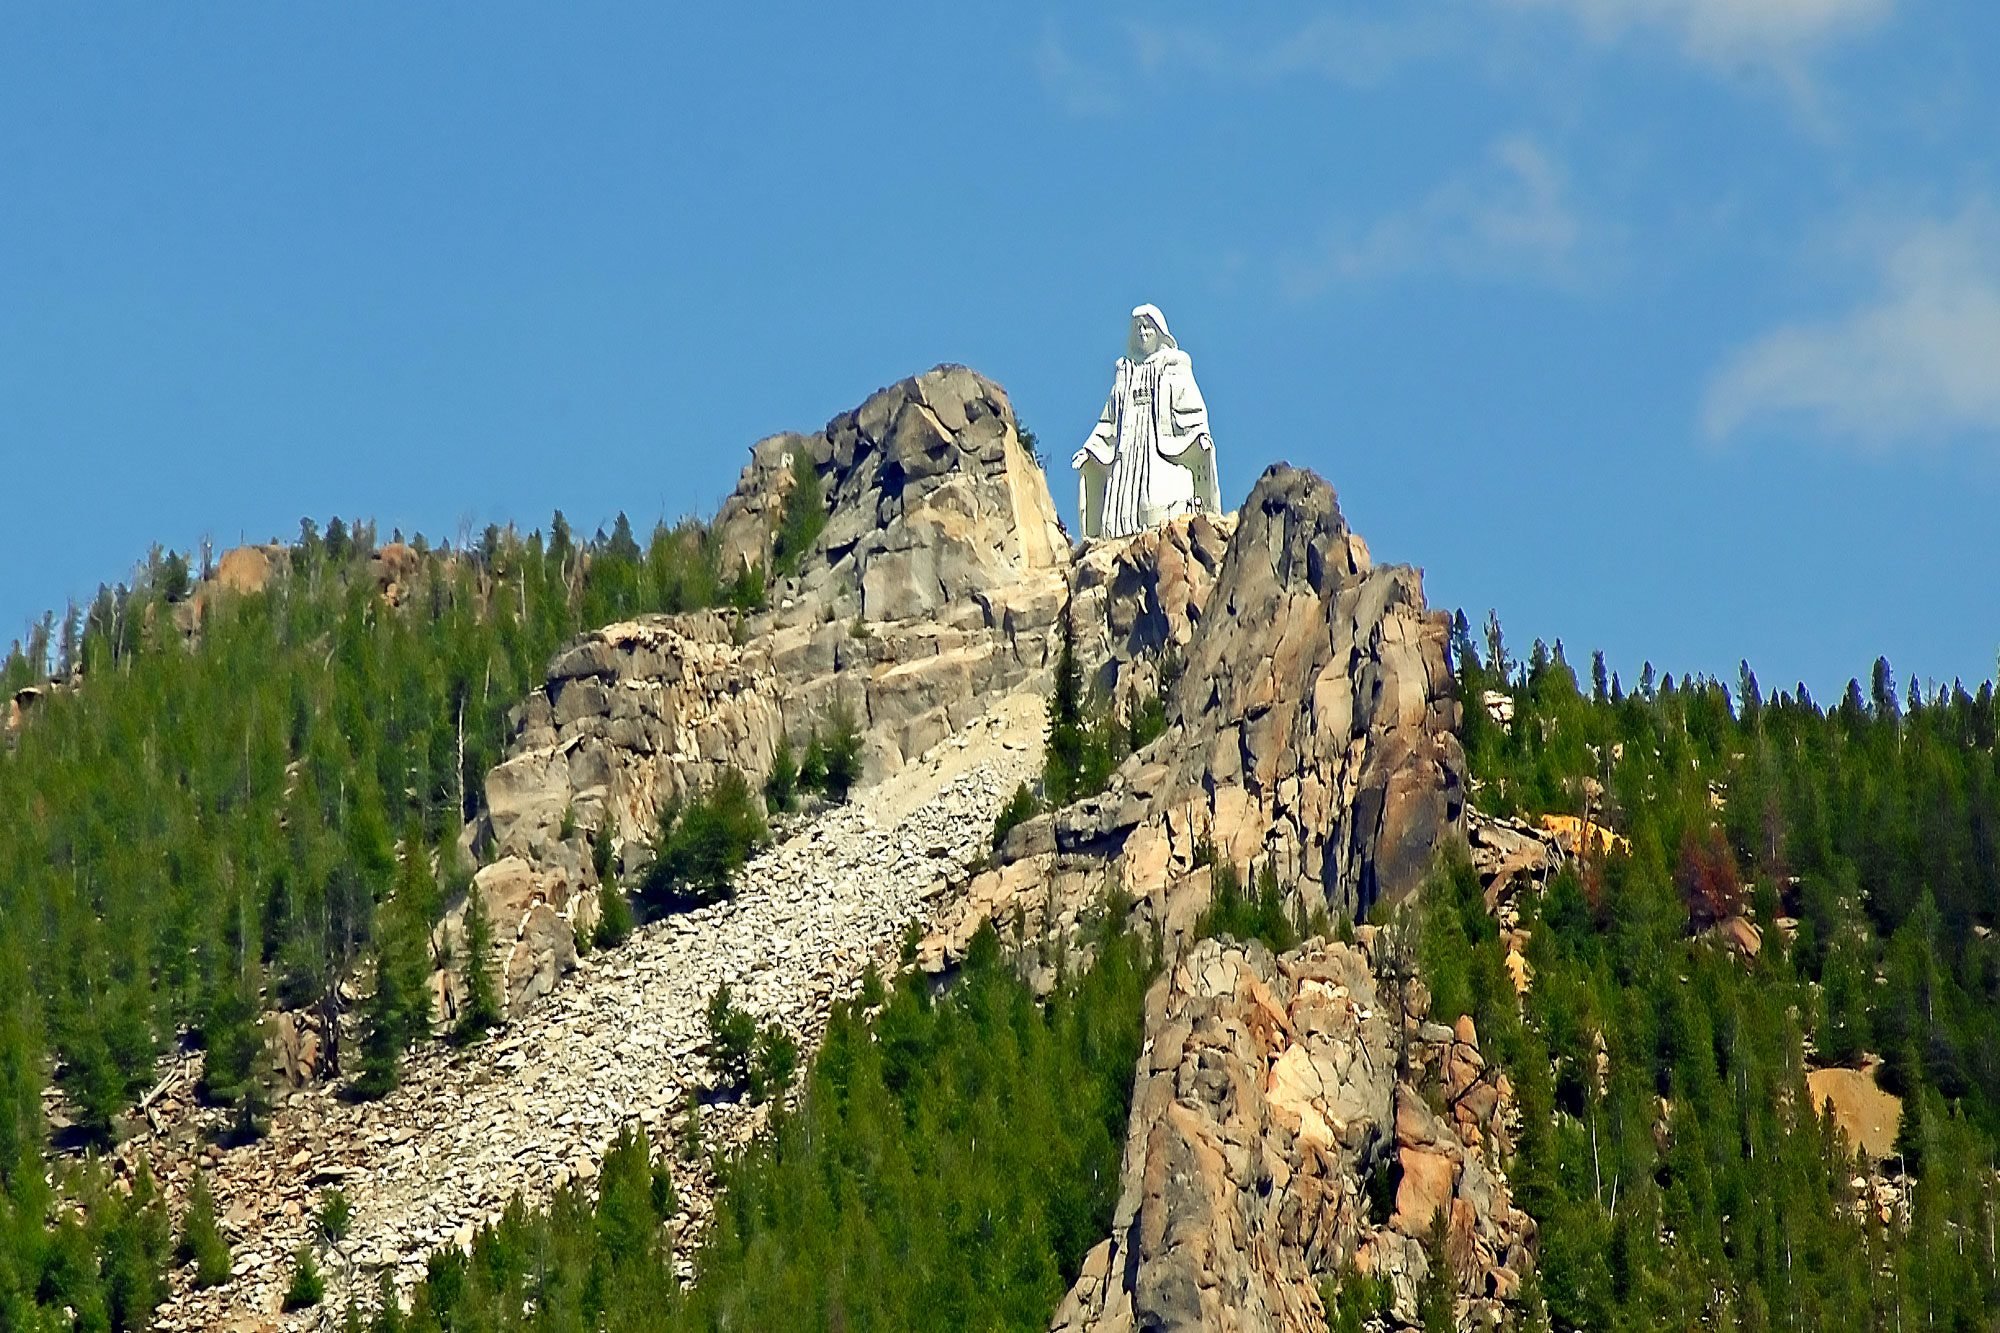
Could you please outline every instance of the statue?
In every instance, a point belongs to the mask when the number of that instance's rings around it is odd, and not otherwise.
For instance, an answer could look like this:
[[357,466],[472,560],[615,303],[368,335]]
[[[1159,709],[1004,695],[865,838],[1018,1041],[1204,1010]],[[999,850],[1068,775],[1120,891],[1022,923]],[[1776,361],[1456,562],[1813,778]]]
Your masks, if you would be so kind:
[[1133,309],[1126,355],[1117,361],[1112,391],[1096,427],[1071,460],[1079,475],[1079,508],[1084,539],[1125,536],[1188,513],[1220,511],[1219,483],[1205,404],[1193,376],[1190,358],[1178,348],[1159,309],[1149,303]]

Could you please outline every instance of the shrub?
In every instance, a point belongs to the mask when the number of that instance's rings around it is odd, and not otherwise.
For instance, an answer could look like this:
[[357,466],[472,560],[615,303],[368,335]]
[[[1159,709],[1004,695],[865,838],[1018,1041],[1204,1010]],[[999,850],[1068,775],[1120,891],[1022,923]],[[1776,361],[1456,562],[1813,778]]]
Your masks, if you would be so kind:
[[599,947],[609,947],[621,943],[630,936],[634,925],[634,917],[630,903],[614,876],[602,880],[599,890],[599,910],[593,933],[593,943]]
[[774,542],[773,572],[780,577],[787,577],[797,572],[804,555],[813,547],[827,521],[823,492],[814,462],[809,453],[802,449],[794,452],[792,470],[793,483],[785,498],[780,525]]
[[349,1232],[352,1219],[352,1205],[343,1192],[337,1189],[329,1189],[322,1194],[317,1221],[320,1230],[329,1243],[337,1243],[345,1239]]
[[213,1287],[228,1280],[231,1267],[231,1252],[218,1224],[212,1193],[204,1174],[197,1171],[190,1186],[187,1210],[183,1219],[181,1235],[174,1256],[177,1263],[195,1265],[193,1284],[198,1290]]
[[799,1054],[797,1044],[781,1025],[773,1023],[765,1026],[758,1034],[752,1054],[749,1073],[749,1090],[753,1101],[761,1102],[782,1096],[791,1083],[796,1072]]
[[455,1039],[463,1043],[477,1040],[501,1021],[500,999],[493,971],[494,932],[483,894],[475,885],[470,891],[463,919],[467,954],[464,973],[465,999],[454,1034]]
[[799,769],[793,755],[789,739],[781,735],[774,752],[771,769],[766,779],[764,790],[767,808],[774,814],[790,811],[795,806],[799,779]]
[[1042,809],[1041,803],[1030,784],[1024,781],[1019,786],[997,817],[991,840],[991,848],[997,852],[1013,828],[1035,817]]
[[1298,943],[1297,924],[1286,913],[1274,866],[1268,860],[1259,868],[1255,895],[1245,895],[1234,867],[1224,860],[1211,866],[1211,902],[1198,919],[1196,927],[1197,937],[1226,936],[1241,940],[1259,939],[1279,953]]
[[719,1090],[731,1090],[745,1086],[751,1080],[753,1048],[757,1040],[757,1031],[753,1017],[732,1003],[727,983],[717,989],[707,1009],[708,1039],[705,1050],[715,1085]]
[[317,1306],[324,1297],[325,1287],[312,1247],[307,1245],[299,1248],[295,1254],[293,1277],[284,1297],[283,1308],[289,1312]]
[[745,864],[752,850],[768,841],[769,835],[764,815],[741,772],[727,768],[710,789],[685,806],[672,802],[662,813],[653,862],[642,880],[641,895],[649,904],[664,908],[689,903],[710,902],[728,895],[733,877]]
[[854,714],[845,704],[835,706],[829,720],[829,732],[824,745],[824,772],[822,788],[827,796],[835,802],[844,802],[860,775],[861,736]]
[[615,858],[613,816],[607,811],[592,836],[591,847],[592,866],[601,882],[613,873]]

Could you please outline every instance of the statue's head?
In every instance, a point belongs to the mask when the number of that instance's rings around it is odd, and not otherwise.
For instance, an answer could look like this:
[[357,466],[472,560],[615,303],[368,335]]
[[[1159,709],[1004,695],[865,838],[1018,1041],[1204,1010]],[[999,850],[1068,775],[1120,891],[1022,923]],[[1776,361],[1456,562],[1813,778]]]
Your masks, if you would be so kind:
[[1128,356],[1135,361],[1142,361],[1150,357],[1162,347],[1178,347],[1168,329],[1164,315],[1155,305],[1143,304],[1133,309],[1128,337]]

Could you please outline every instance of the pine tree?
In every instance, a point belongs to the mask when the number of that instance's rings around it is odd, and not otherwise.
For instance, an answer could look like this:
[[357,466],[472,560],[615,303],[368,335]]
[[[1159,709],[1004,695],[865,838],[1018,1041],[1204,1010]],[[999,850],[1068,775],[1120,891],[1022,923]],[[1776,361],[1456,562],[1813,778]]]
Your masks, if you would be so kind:
[[231,1252],[217,1221],[213,1198],[205,1174],[197,1170],[190,1185],[180,1238],[175,1254],[177,1264],[194,1264],[193,1286],[198,1289],[213,1287],[227,1281],[231,1270]]
[[416,838],[414,828],[405,840],[396,894],[382,914],[374,951],[375,985],[363,1008],[362,1072],[356,1082],[356,1091],[366,1097],[382,1096],[397,1083],[403,1050],[428,1034],[431,1019],[429,934],[438,894],[427,851]]
[[852,710],[844,702],[835,704],[829,716],[829,731],[825,742],[823,788],[828,797],[836,803],[846,802],[851,789],[861,776],[861,733]]
[[295,1252],[293,1275],[283,1300],[284,1311],[292,1312],[316,1306],[325,1296],[324,1280],[311,1245],[304,1245]]
[[1513,688],[1514,664],[1507,654],[1502,628],[1496,610],[1489,609],[1484,628],[1487,650],[1485,668],[1498,688],[1505,690]]
[[799,770],[793,756],[789,738],[781,735],[778,740],[764,788],[767,807],[774,814],[787,812],[794,808],[799,778]]
[[796,573],[804,556],[818,539],[827,519],[822,487],[814,461],[806,448],[794,451],[791,477],[792,483],[785,497],[779,527],[774,540],[773,571],[779,577],[788,577]]
[[594,929],[593,942],[600,947],[616,946],[630,937],[635,923],[631,905],[614,873],[601,879],[599,887],[598,916]]
[[717,1088],[730,1089],[742,1087],[749,1081],[753,1048],[757,1033],[755,1023],[750,1015],[733,1004],[728,986],[725,982],[715,992],[706,1011],[708,1034],[706,1053]]
[[494,931],[483,893],[474,885],[469,894],[463,918],[466,957],[464,965],[464,999],[454,1036],[461,1042],[477,1041],[501,1021],[500,1002],[493,970]]

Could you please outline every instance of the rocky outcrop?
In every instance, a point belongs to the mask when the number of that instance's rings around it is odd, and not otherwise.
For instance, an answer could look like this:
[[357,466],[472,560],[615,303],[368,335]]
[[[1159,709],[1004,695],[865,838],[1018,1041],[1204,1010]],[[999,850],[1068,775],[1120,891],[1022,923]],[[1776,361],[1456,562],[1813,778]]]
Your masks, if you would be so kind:
[[1058,821],[1057,844],[1088,847],[1148,825],[1168,842],[1170,866],[1191,867],[1203,842],[1238,864],[1269,858],[1312,908],[1353,919],[1381,899],[1396,901],[1412,891],[1428,871],[1439,843],[1463,827],[1464,758],[1456,736],[1457,706],[1445,660],[1446,624],[1425,609],[1419,572],[1405,566],[1372,567],[1364,545],[1346,529],[1331,487],[1315,475],[1280,465],[1262,475],[1242,509],[1168,705],[1168,733],[1124,768],[1110,794]]
[[1090,674],[1092,685],[1103,697],[1128,707],[1132,700],[1159,695],[1183,667],[1219,573],[1236,523],[1235,516],[1198,514],[1120,540],[1095,542],[1084,549],[1076,561],[1070,589],[1079,658]]
[[1811,1070],[1807,1075],[1808,1094],[1814,1111],[1825,1115],[1829,1107],[1836,1126],[1845,1139],[1850,1150],[1860,1152],[1871,1161],[1880,1162],[1893,1156],[1902,1112],[1902,1099],[1882,1088],[1877,1081],[1879,1061],[1872,1061],[1860,1069],[1833,1067]]
[[1464,766],[1442,617],[1426,610],[1416,569],[1373,565],[1362,542],[1345,528],[1331,486],[1310,473],[1278,465],[1265,473],[1232,523],[1199,517],[1088,550],[1078,562],[1073,604],[1079,652],[1114,698],[1127,698],[1166,679],[1167,731],[1123,764],[1105,794],[1018,826],[999,850],[998,865],[974,884],[959,915],[925,945],[925,965],[942,969],[958,956],[986,915],[1073,916],[1110,873],[1141,903],[1141,920],[1172,942],[1192,928],[1208,901],[1210,861],[1270,867],[1301,914],[1358,920],[1378,901],[1398,902],[1417,889],[1444,844],[1464,837]]
[[828,519],[798,575],[777,591],[777,600],[841,618],[856,614],[871,622],[971,617],[998,629],[994,600],[1039,571],[1062,571],[1070,550],[1037,463],[1021,445],[1009,400],[999,386],[963,366],[942,366],[879,391],[813,436],[777,435],[758,444],[736,490],[718,514],[716,528],[725,566],[772,566],[778,524],[800,454],[812,461]]
[[719,613],[705,612],[615,624],[588,634],[559,654],[549,668],[548,681],[511,714],[514,735],[507,758],[487,776],[485,826],[476,835],[493,860],[515,856],[565,869],[572,856],[556,849],[565,823],[592,831],[608,820],[615,834],[625,842],[650,836],[662,804],[706,786],[727,766],[762,776],[785,729],[780,682],[766,645],[739,646],[732,621]]
[[[1468,1313],[1506,1296],[1532,1253],[1533,1226],[1513,1208],[1496,1166],[1513,1113],[1505,1081],[1488,1072],[1471,1029],[1426,1025],[1417,1005],[1386,1003],[1365,949],[1320,941],[1286,954],[1192,939],[1217,859],[1271,864],[1298,906],[1343,918],[1409,894],[1463,819],[1463,771],[1441,621],[1427,613],[1417,570],[1373,564],[1324,480],[1281,465],[1263,475],[1240,515],[1201,515],[1073,552],[1003,390],[965,367],[943,366],[882,389],[817,432],[761,440],[710,531],[726,572],[778,569],[778,537],[805,484],[825,513],[809,549],[788,552],[763,610],[648,617],[603,627],[567,644],[511,718],[512,736],[460,845],[475,867],[469,895],[439,926],[440,953],[464,961],[465,907],[477,900],[491,919],[509,1029],[487,1044],[414,1054],[403,1086],[379,1103],[352,1104],[313,1079],[336,1035],[282,1015],[273,1048],[292,1082],[263,1143],[230,1153],[203,1138],[222,1114],[195,1107],[133,1142],[183,1192],[198,1162],[211,1176],[238,1259],[232,1283],[211,1293],[176,1292],[161,1327],[215,1327],[243,1313],[275,1324],[286,1255],[308,1236],[317,1191],[338,1183],[357,1209],[333,1279],[339,1294],[412,1281],[432,1247],[463,1243],[516,1192],[533,1206],[593,1166],[607,1136],[634,1120],[662,1133],[700,1087],[701,1009],[718,984],[810,1044],[832,1003],[915,922],[926,967],[947,970],[979,923],[1007,912],[1035,935],[1070,936],[1110,876],[1138,898],[1134,929],[1158,929],[1173,962],[1149,999],[1115,1233],[1093,1252],[1057,1320],[1060,1328],[1318,1328],[1320,1280],[1353,1265],[1387,1276],[1405,1314],[1433,1261],[1446,1262]],[[734,769],[761,784],[778,750],[845,713],[862,729],[865,789],[856,805],[815,813],[747,867],[734,900],[649,924],[617,952],[578,956],[598,908],[592,835],[608,832],[621,871],[639,870],[663,807]],[[1125,763],[1106,794],[1022,824],[988,862],[994,811],[1040,764],[1041,709],[1066,627],[1093,684],[1117,707],[1161,699],[1167,732]],[[282,547],[232,551],[194,596],[253,595],[289,574]],[[392,605],[421,585],[427,555],[391,542],[369,564],[376,591]],[[433,977],[436,1017],[448,1023],[462,995],[457,974]],[[724,1109],[710,1141],[737,1142],[755,1117]],[[679,1185],[697,1213],[705,1204],[698,1167]],[[1443,1255],[1424,1245],[1442,1217]]]
[[[607,824],[626,869],[644,859],[662,807],[709,785],[728,767],[761,784],[781,742],[802,748],[809,733],[845,712],[863,731],[864,779],[877,782],[965,727],[1010,693],[1044,693],[1071,556],[1038,467],[1021,445],[1005,392],[964,367],[942,367],[881,390],[815,435],[779,435],[760,442],[713,528],[725,568],[767,567],[801,461],[811,463],[827,513],[824,528],[793,574],[769,588],[769,609],[749,616],[711,612],[642,618],[588,633],[555,658],[546,683],[515,710],[508,754],[486,779],[486,810],[463,840],[480,865],[474,881],[496,926],[507,1010],[519,1015],[574,963],[574,935],[595,918],[597,882],[589,842]],[[455,974],[433,979],[443,1020],[462,989]],[[448,943],[461,933],[462,905],[441,927]]]
[[[1389,1280],[1398,1321],[1414,1321],[1419,1287],[1441,1260],[1457,1295],[1461,1327],[1486,1322],[1532,1262],[1534,1224],[1514,1206],[1497,1163],[1515,1111],[1505,1078],[1489,1074],[1468,1019],[1451,1028],[1430,1024],[1379,986],[1364,948],[1317,942],[1275,958],[1264,947],[1206,940],[1184,956],[1150,992],[1112,1236],[1089,1253],[1052,1326],[1067,1333],[1206,1328],[1319,1331],[1327,1325],[1320,1284],[1353,1266]],[[1443,1251],[1426,1246],[1441,1212],[1445,1221]]]

